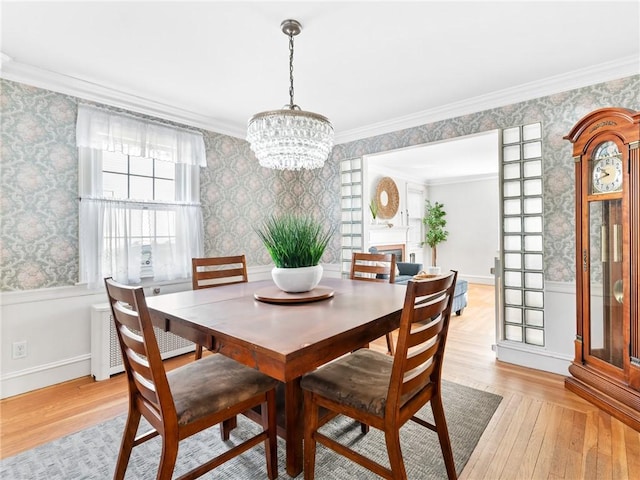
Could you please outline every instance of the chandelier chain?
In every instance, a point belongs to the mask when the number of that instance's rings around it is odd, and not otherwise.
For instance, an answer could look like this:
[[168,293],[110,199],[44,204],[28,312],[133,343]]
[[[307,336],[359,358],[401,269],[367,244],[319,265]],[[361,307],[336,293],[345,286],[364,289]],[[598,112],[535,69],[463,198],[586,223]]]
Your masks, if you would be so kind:
[[289,58],[289,66],[290,86],[289,91],[290,101],[289,108],[293,110],[295,108],[294,101],[294,93],[293,64],[294,46],[294,42],[293,33],[289,31],[288,37],[289,35],[289,49],[290,53]]

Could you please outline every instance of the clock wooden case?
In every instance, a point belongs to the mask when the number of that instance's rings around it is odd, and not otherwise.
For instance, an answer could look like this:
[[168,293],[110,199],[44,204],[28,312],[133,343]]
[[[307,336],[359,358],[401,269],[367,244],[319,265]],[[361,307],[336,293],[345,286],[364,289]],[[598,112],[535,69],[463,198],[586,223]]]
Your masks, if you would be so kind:
[[566,387],[640,432],[640,309],[639,292],[640,264],[640,167],[639,152],[640,130],[640,112],[619,108],[601,108],[583,117],[564,138],[573,144],[576,186],[575,206],[576,214],[576,280],[577,318],[574,361],[569,368],[570,377],[565,380]]

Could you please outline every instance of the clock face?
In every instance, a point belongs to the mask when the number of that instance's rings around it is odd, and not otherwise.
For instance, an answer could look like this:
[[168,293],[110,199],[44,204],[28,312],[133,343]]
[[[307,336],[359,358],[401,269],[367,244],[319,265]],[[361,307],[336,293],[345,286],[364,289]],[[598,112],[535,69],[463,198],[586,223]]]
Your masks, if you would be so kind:
[[623,176],[622,159],[614,142],[605,142],[596,149],[593,156],[592,167],[592,194],[601,194],[622,191]]

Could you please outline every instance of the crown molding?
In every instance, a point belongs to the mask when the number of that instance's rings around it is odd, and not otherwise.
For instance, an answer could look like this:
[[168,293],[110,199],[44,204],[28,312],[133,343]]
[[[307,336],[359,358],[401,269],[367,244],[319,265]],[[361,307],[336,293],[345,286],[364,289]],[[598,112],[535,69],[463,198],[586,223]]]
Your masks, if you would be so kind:
[[204,115],[140,96],[131,94],[85,80],[51,71],[16,61],[0,51],[0,58],[2,62],[0,77],[13,81],[103,104],[162,119],[223,134],[241,138],[245,138],[246,132],[228,125]]
[[540,80],[523,84],[515,87],[498,91],[485,95],[474,97],[435,108],[342,132],[336,134],[335,143],[340,144],[397,131],[460,116],[504,106],[604,82],[640,74],[640,59],[635,56],[630,56]]
[[[511,88],[449,104],[439,107],[337,133],[334,143],[341,144],[422,125],[433,122],[503,106],[603,82],[635,75],[640,73],[640,61],[636,56],[631,56]],[[1,68],[0,77],[10,80],[151,116],[244,139],[246,133],[243,129],[204,115],[140,96],[124,92],[89,81],[43,69],[17,61],[0,51]]]

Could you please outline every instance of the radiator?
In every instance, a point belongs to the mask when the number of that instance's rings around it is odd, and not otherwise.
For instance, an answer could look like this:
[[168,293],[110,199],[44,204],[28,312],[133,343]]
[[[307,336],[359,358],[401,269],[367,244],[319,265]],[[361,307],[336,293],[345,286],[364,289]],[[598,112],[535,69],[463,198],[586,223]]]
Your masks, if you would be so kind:
[[[124,371],[121,352],[109,304],[105,303],[91,306],[91,373],[95,380],[104,380],[117,373]],[[154,327],[156,337],[162,358],[164,359],[190,352],[194,350],[194,344],[191,342],[173,334]]]

